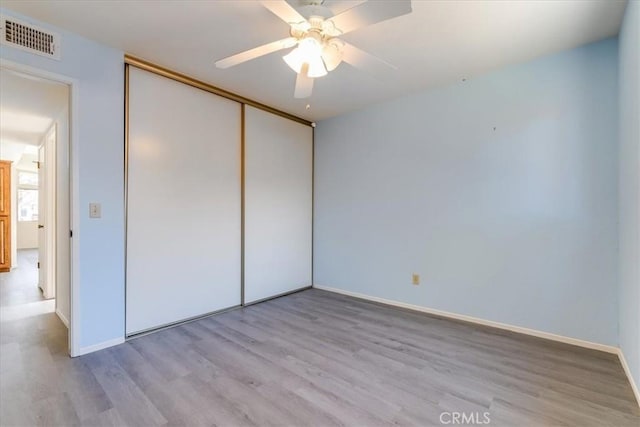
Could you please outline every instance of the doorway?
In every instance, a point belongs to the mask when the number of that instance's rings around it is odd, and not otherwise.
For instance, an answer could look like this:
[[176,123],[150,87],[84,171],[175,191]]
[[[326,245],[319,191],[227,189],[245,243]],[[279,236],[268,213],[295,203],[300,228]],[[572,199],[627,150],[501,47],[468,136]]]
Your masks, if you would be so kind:
[[[70,248],[69,157],[70,135],[69,131],[70,93],[69,85],[5,68],[0,68],[0,159],[7,170],[5,197],[9,212],[7,216],[8,231],[2,241],[1,252],[6,253],[7,267],[0,274],[0,302],[2,330],[14,329],[17,322],[33,321],[36,316],[49,317],[63,329],[69,329],[71,284],[70,265]],[[68,331],[60,338],[67,340],[63,347],[68,348]]]

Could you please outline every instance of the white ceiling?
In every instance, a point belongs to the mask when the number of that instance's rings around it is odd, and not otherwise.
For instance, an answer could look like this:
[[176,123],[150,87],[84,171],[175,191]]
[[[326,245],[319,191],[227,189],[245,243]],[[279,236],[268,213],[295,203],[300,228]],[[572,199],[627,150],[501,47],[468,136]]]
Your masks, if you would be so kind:
[[[521,62],[617,35],[627,0],[583,0],[441,1],[413,0],[413,13],[349,33],[343,39],[395,65],[400,69],[389,81],[380,81],[343,63],[326,77],[316,79],[313,96],[308,100],[293,99],[295,76],[281,58],[287,51],[272,54],[225,70],[215,69],[214,61],[235,53],[288,36],[288,26],[257,2],[244,0],[226,1],[177,1],[117,0],[29,1],[3,0],[3,6],[122,50],[128,53],[310,120],[318,120],[418,90],[449,84],[510,64]],[[340,2],[340,4],[356,4],[362,1]]]
[[0,138],[3,143],[9,142],[34,145],[39,145],[46,132],[68,103],[68,86],[17,73],[4,69],[0,69]]

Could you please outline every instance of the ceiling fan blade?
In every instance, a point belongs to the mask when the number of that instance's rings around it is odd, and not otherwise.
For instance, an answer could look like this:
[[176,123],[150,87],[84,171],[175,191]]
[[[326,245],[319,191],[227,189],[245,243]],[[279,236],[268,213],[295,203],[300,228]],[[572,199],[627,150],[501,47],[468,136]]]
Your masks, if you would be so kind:
[[342,60],[347,63],[357,68],[369,73],[375,77],[383,79],[388,77],[398,68],[393,65],[352,45],[344,41],[343,54]]
[[411,0],[389,0],[385,1],[379,0],[370,0],[349,9],[328,20],[339,30],[344,34],[353,31],[362,27],[370,25],[410,13],[412,11]]
[[289,24],[294,24],[299,23],[306,22],[306,19],[290,5],[287,1],[283,0],[261,0],[261,4],[270,11],[284,21]]
[[297,39],[293,37],[287,38],[272,42],[255,48],[239,53],[226,58],[216,61],[215,65],[218,68],[224,69],[256,58],[265,55],[284,49],[292,47],[297,43]]
[[294,94],[294,98],[306,98],[310,97],[313,89],[314,78],[308,77],[308,73],[309,65],[305,63],[302,67],[296,78],[296,82]]

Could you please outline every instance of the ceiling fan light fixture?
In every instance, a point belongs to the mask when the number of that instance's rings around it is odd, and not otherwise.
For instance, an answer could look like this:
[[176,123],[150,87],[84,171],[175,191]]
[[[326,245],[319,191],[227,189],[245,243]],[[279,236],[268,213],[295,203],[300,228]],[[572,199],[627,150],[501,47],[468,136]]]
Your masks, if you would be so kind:
[[322,49],[322,42],[310,35],[305,37],[299,41],[298,45],[298,49],[300,49],[303,54],[308,57],[315,56],[320,56]]
[[301,57],[300,53],[296,47],[290,52],[286,55],[282,57],[285,62],[294,72],[299,73],[302,67],[304,61]]
[[283,57],[288,66],[297,73],[301,72],[303,64],[308,64],[308,72],[307,76],[313,78],[321,77],[326,75],[327,71],[321,57],[322,53],[322,45],[315,39],[311,37],[307,37],[299,41],[298,46],[289,53]]
[[314,78],[326,76],[328,72],[320,56],[317,56],[312,58],[309,63],[308,77]]

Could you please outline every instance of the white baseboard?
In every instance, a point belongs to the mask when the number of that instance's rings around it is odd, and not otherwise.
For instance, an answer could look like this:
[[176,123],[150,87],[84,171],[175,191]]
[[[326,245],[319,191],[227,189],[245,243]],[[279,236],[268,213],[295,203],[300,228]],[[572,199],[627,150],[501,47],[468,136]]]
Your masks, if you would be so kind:
[[68,330],[69,326],[69,322],[68,320],[57,307],[55,311],[55,312],[60,319],[67,328]]
[[637,384],[636,384],[629,367],[624,356],[622,349],[618,349],[618,356],[627,377],[629,381],[639,407],[640,407],[640,391]]
[[541,331],[512,325],[445,311],[396,301],[343,290],[336,288],[319,285],[313,285],[314,288],[327,291],[385,304],[444,317],[497,328],[514,332],[569,344],[614,354],[619,354],[619,348],[611,346],[578,339]]
[[125,341],[124,337],[118,338],[102,342],[91,346],[81,347],[77,354],[73,354],[72,357],[80,356],[114,346],[124,343]]

